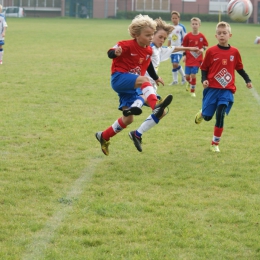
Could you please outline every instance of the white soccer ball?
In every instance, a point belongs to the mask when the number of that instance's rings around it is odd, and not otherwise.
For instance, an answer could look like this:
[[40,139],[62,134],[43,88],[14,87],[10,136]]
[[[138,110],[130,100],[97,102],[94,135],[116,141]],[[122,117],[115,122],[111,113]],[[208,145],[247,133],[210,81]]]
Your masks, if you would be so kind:
[[251,15],[253,10],[253,6],[250,0],[232,0],[228,3],[227,8],[227,12],[230,17],[233,21],[242,22],[246,21]]

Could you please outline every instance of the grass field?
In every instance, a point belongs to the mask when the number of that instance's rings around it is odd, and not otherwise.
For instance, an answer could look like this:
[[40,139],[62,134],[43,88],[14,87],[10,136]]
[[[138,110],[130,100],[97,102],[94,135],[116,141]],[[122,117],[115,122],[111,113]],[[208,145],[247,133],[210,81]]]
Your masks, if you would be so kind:
[[[0,259],[7,260],[143,260],[187,260],[260,259],[260,195],[259,135],[260,109],[259,64],[260,46],[252,44],[259,33],[259,25],[232,24],[233,37],[229,43],[240,49],[245,69],[253,81],[254,89],[248,91],[242,78],[238,75],[234,106],[225,121],[225,128],[220,146],[221,153],[215,154],[209,151],[215,120],[198,125],[194,124],[194,116],[201,106],[202,86],[197,84],[197,98],[191,98],[182,86],[167,86],[171,81],[171,63],[167,61],[161,64],[159,74],[166,84],[158,90],[162,97],[172,92],[174,99],[169,113],[159,124],[143,136],[143,153],[138,153],[128,136],[129,131],[137,128],[150,112],[148,108],[143,108],[143,114],[136,118],[132,125],[111,140],[109,157],[104,156],[94,134],[112,124],[122,114],[117,110],[118,102],[117,96],[110,87],[110,61],[105,52],[119,40],[130,38],[126,29],[131,21],[117,20],[33,19],[21,19],[8,19],[8,27],[3,64],[0,68],[1,84],[0,109]],[[201,32],[205,34],[211,45],[217,44],[214,35],[216,23],[202,23]],[[184,23],[189,31],[189,23]]]

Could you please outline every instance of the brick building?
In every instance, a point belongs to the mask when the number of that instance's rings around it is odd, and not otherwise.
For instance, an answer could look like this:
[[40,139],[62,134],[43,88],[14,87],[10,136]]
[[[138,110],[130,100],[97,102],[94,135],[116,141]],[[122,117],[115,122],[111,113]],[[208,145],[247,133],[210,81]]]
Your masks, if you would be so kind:
[[[142,13],[143,11],[164,12],[170,13],[172,9],[182,13],[188,13],[196,15],[201,14],[212,14],[221,12],[225,14],[228,0],[0,0],[0,4],[4,6],[21,6],[25,9],[27,16],[38,17],[46,17],[63,16],[80,17],[80,14],[82,6],[86,6],[88,11],[88,18],[102,18],[115,17],[118,11],[136,11]],[[253,13],[249,20],[252,23],[260,23],[260,0],[251,0],[253,7]]]

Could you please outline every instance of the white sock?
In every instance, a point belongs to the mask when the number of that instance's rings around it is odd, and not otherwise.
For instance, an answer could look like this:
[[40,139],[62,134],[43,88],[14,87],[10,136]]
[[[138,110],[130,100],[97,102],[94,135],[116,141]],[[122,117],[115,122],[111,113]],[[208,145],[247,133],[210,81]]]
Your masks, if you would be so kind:
[[139,98],[135,100],[133,104],[132,103],[131,107],[137,107],[141,108],[143,106],[144,102],[143,98],[139,97]]
[[140,126],[136,131],[140,134],[140,136],[145,132],[149,130],[157,124],[159,123],[159,119],[158,119],[152,114],[147,117],[147,118]]
[[183,70],[182,65],[179,70],[180,75],[181,73],[182,79],[185,79],[185,74]]
[[178,82],[178,72],[176,71],[172,71],[173,79],[174,82]]

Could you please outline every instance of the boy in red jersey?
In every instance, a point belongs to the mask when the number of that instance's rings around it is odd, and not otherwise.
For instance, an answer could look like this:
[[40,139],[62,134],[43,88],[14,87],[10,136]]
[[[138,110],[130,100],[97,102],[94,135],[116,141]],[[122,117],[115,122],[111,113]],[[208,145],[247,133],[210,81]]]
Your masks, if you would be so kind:
[[[106,130],[98,132],[95,135],[97,139],[100,143],[102,152],[106,155],[110,154],[108,149],[110,138],[120,132],[130,124],[133,122],[133,116],[141,114],[142,112],[141,108],[146,101],[150,107],[151,107],[155,116],[159,118],[163,115],[164,109],[172,102],[172,95],[168,95],[161,103],[157,104],[157,98],[155,90],[150,82],[149,78],[144,74],[147,70],[157,84],[163,83],[162,79],[158,77],[151,62],[152,50],[150,46],[154,33],[156,30],[156,22],[151,18],[149,16],[140,14],[133,19],[128,29],[130,34],[133,39],[130,40],[120,41],[112,48],[108,52],[108,57],[113,59],[111,69],[111,84],[114,91],[118,93],[120,105],[118,109],[123,110],[123,116],[119,118],[109,127]],[[139,96],[136,90],[137,88],[141,88],[143,95]]]
[[205,51],[208,46],[208,42],[206,38],[203,34],[199,32],[199,28],[201,24],[201,20],[196,17],[192,17],[191,22],[192,32],[189,33],[184,37],[182,46],[187,47],[198,47],[200,51],[196,52],[190,51],[185,52],[185,57],[184,55],[183,60],[185,63],[185,71],[187,83],[186,90],[190,92],[192,97],[196,97],[195,91],[196,85],[196,75],[198,72],[199,68],[201,65],[203,58],[203,51]]
[[228,44],[228,40],[232,36],[231,32],[231,28],[229,24],[225,22],[219,22],[216,27],[216,37],[218,41],[218,44],[208,49],[206,53],[205,58],[201,67],[201,72],[202,76],[201,81],[204,87],[202,105],[202,110],[197,113],[195,117],[195,123],[200,124],[203,120],[210,121],[216,111],[216,121],[214,129],[213,138],[211,143],[210,150],[214,152],[220,152],[219,148],[219,144],[223,130],[225,114],[228,114],[233,104],[234,100],[233,94],[236,92],[235,79],[235,70],[242,76],[246,83],[246,87],[250,89],[252,88],[251,80],[243,68],[243,66],[240,54],[238,50]]

